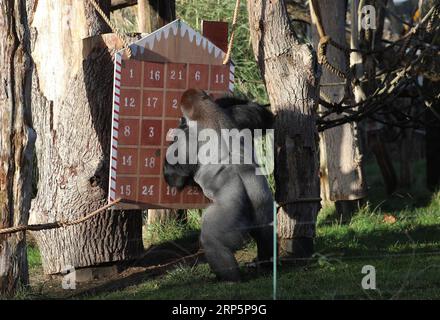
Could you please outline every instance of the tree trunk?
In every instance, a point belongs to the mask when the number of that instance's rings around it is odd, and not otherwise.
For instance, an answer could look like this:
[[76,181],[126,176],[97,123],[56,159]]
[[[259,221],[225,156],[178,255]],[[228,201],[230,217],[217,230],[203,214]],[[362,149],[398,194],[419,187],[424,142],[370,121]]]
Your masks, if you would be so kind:
[[[318,135],[316,125],[316,117],[315,113],[318,95],[317,62],[312,50],[309,45],[300,43],[290,25],[284,1],[280,0],[248,0],[248,5],[250,29],[254,52],[264,79],[272,107],[277,114],[275,125],[275,162],[276,199],[283,207],[279,213],[279,233],[282,249],[299,258],[303,253],[298,245],[304,238],[309,245],[315,235],[316,216],[320,208],[319,165],[317,146]],[[307,251],[306,255],[311,255],[311,250]]]
[[[325,167],[328,177],[329,197],[331,201],[335,201],[338,213],[343,220],[349,220],[353,212],[358,208],[360,199],[366,197],[366,190],[362,167],[362,158],[357,123],[348,123],[328,130],[319,135],[323,141],[320,145],[326,150],[321,150],[325,157],[326,163],[321,163],[321,168]],[[317,3],[326,35],[339,44],[346,48],[345,27],[346,26],[346,1],[322,0]],[[321,95],[328,103],[340,103],[345,97],[349,98],[353,95],[348,90],[345,79],[323,67],[321,79]],[[343,72],[347,71],[349,64],[348,57],[345,52],[330,45],[327,51],[328,61],[335,67]],[[316,21],[313,21],[314,26],[312,34],[315,47],[317,49],[320,37],[316,27]],[[334,114],[328,119],[337,119],[341,115]]]
[[[109,166],[113,70],[112,53],[101,34],[110,30],[88,1],[46,0],[37,3],[32,24],[35,31],[33,56],[36,66],[33,88],[33,122],[38,135],[36,146],[38,165],[38,191],[36,199],[32,202],[31,223],[44,223],[59,220],[73,220],[104,205],[107,201]],[[34,233],[41,253],[44,271],[50,274],[58,273],[71,266],[77,268],[136,258],[143,250],[141,233],[142,217],[138,212],[108,211],[83,224],[66,228]],[[110,1],[100,0],[100,4],[105,12],[109,13]]]
[[[384,180],[387,192],[389,194],[393,193],[397,186],[397,176],[388,151],[381,135],[383,125],[375,121],[367,119],[364,127],[367,137],[368,145],[374,154]],[[366,50],[379,50],[383,46],[381,40],[383,36],[385,16],[385,11],[382,6],[377,6],[377,29],[373,31],[371,30],[361,30],[360,25],[359,9],[360,0],[353,0],[351,3],[351,48],[357,50],[361,49]],[[376,64],[375,59],[382,60],[371,55],[364,56],[359,52],[353,51],[350,56],[350,65],[357,80],[365,76],[368,80],[367,84],[360,84],[355,85],[353,90],[356,103],[364,101],[369,94],[372,94],[377,87],[375,76],[376,70]],[[386,5],[388,1],[383,0],[383,4]],[[372,3],[368,2],[364,2],[364,5]]]
[[[31,200],[33,152],[34,153],[35,133],[32,128],[30,100],[32,69],[33,65],[29,55],[30,43],[27,4],[25,0],[3,0],[0,4],[0,74],[0,213],[0,229],[14,226],[27,224]],[[26,243],[26,236],[24,232],[11,235],[0,235],[0,295],[12,296],[20,286],[28,284],[28,273]]]

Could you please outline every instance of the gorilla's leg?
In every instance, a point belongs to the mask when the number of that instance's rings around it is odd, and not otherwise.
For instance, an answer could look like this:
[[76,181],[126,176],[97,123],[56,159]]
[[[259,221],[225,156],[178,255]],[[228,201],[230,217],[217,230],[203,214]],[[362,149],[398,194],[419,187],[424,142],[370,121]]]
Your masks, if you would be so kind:
[[271,260],[273,256],[273,226],[265,227],[260,227],[252,230],[251,234],[252,238],[256,241],[257,247],[257,260],[259,265],[263,267],[269,267],[273,266]]
[[270,262],[273,256],[273,208],[274,204],[272,194],[266,179],[264,176],[257,176],[255,173],[255,168],[251,166],[241,166],[240,174],[245,185],[247,194],[252,205],[253,220],[254,227],[251,231],[251,236],[256,240],[258,251],[258,260],[264,265],[271,266]]
[[234,252],[243,245],[248,230],[246,229],[250,222],[245,220],[243,216],[247,215],[241,210],[239,202],[235,208],[230,204],[235,202],[233,200],[228,204],[215,203],[208,208],[203,215],[201,238],[201,243],[205,252],[205,256],[211,268],[220,280],[227,281],[240,281],[240,274],[238,264],[234,256]]

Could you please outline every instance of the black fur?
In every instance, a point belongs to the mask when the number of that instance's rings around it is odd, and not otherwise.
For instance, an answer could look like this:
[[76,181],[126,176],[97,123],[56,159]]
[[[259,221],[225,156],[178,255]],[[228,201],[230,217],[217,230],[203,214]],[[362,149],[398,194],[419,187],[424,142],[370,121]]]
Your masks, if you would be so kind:
[[[189,161],[185,164],[178,163],[173,165],[169,164],[165,158],[164,171],[164,178],[168,185],[175,187],[180,191],[187,186],[193,186],[198,185],[194,182],[193,178],[198,169],[198,164],[189,164]],[[185,118],[181,118],[181,121],[179,125],[178,129],[184,130],[187,137],[189,128],[188,127]]]
[[236,124],[238,129],[252,129],[250,130],[261,129],[265,130],[272,128],[274,120],[274,115],[267,107],[256,103],[233,97],[224,97],[216,100],[215,103],[222,108],[225,112]]
[[[181,164],[171,165],[165,160],[164,171],[165,179],[169,185],[181,189],[188,185],[197,183],[202,189],[205,195],[214,201],[204,212],[202,222],[201,243],[210,266],[219,279],[229,281],[238,281],[240,277],[238,265],[233,252],[240,248],[249,235],[257,241],[258,261],[264,265],[270,265],[270,260],[273,255],[273,225],[273,199],[269,186],[265,177],[256,175],[256,166],[252,164],[216,164],[200,165]],[[215,101],[230,119],[233,126],[239,129],[268,129],[272,127],[273,119],[273,114],[263,106],[234,98],[222,98]],[[187,124],[183,119],[179,127],[186,132],[186,138],[189,139]]]
[[[219,105],[231,119],[239,130],[248,129],[263,129],[263,135],[265,130],[273,128],[274,116],[267,106],[259,105],[259,104],[235,97],[225,96],[214,101]],[[179,164],[171,165],[165,160],[164,169],[164,178],[169,185],[181,190],[187,186],[196,185],[193,178],[198,169],[198,165],[190,164]],[[182,118],[178,128],[183,130],[188,131],[187,123],[185,118]]]

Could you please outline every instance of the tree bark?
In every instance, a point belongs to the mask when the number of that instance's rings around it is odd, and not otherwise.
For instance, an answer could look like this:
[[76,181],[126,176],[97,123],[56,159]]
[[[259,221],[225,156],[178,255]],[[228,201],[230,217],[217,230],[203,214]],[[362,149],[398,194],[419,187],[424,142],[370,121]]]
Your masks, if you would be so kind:
[[268,93],[273,110],[277,113],[275,124],[275,162],[276,199],[283,207],[279,213],[279,235],[282,249],[295,256],[300,255],[296,250],[296,240],[305,238],[311,240],[315,235],[316,216],[320,208],[319,169],[319,163],[317,146],[318,136],[316,125],[316,112],[318,92],[317,62],[310,45],[300,43],[290,25],[284,1],[280,0],[248,0],[248,6],[250,29],[254,53],[259,65]]
[[[0,76],[0,216],[0,229],[20,225],[26,225],[28,221],[32,187],[32,171],[35,134],[32,125],[30,102],[31,82],[33,64],[29,56],[30,44],[30,38],[28,22],[27,0],[5,0],[0,3]],[[24,232],[16,234],[0,236],[0,295],[12,296],[20,286],[28,284],[28,273],[26,243],[26,236]]]
[[[359,201],[366,196],[366,190],[362,167],[362,156],[358,131],[357,123],[349,123],[327,130],[320,135],[322,142],[320,146],[325,149],[320,152],[326,156],[321,158],[326,163],[321,163],[321,168],[326,167],[330,200],[337,202],[336,209],[343,219],[347,221],[358,206]],[[323,0],[317,3],[325,33],[334,41],[346,48],[345,26],[347,9],[345,1]],[[329,103],[339,103],[345,98],[351,99],[350,84],[346,85],[346,80],[331,72],[327,68],[323,68],[321,79],[321,96]],[[345,73],[349,65],[348,57],[345,52],[331,45],[327,49],[327,58],[331,65]],[[314,25],[312,35],[315,48],[317,48],[320,38],[316,25],[317,21],[312,21]],[[329,119],[337,119],[341,115],[334,114]]]
[[[34,125],[38,135],[36,146],[38,165],[38,191],[36,199],[32,202],[31,223],[45,223],[57,220],[73,220],[104,205],[107,201],[109,166],[113,71],[112,52],[100,34],[108,32],[109,28],[88,1],[46,0],[37,3],[32,24],[34,31],[34,49],[32,53],[36,66],[32,97]],[[41,253],[44,271],[50,274],[58,273],[71,266],[77,268],[136,258],[142,251],[142,216],[137,212],[110,211],[82,224],[66,228],[34,233]],[[109,13],[110,1],[100,0],[100,4],[105,12]]]

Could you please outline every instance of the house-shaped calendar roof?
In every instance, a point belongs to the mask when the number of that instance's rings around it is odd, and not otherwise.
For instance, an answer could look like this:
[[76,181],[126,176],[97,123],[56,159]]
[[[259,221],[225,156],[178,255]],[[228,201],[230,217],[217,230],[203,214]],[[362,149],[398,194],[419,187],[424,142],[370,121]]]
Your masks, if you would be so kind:
[[162,62],[172,62],[177,63],[182,62],[189,63],[222,65],[225,56],[225,52],[208,39],[192,28],[182,20],[178,19],[170,23],[137,41],[130,45],[132,53],[132,58],[138,60],[144,60]]

